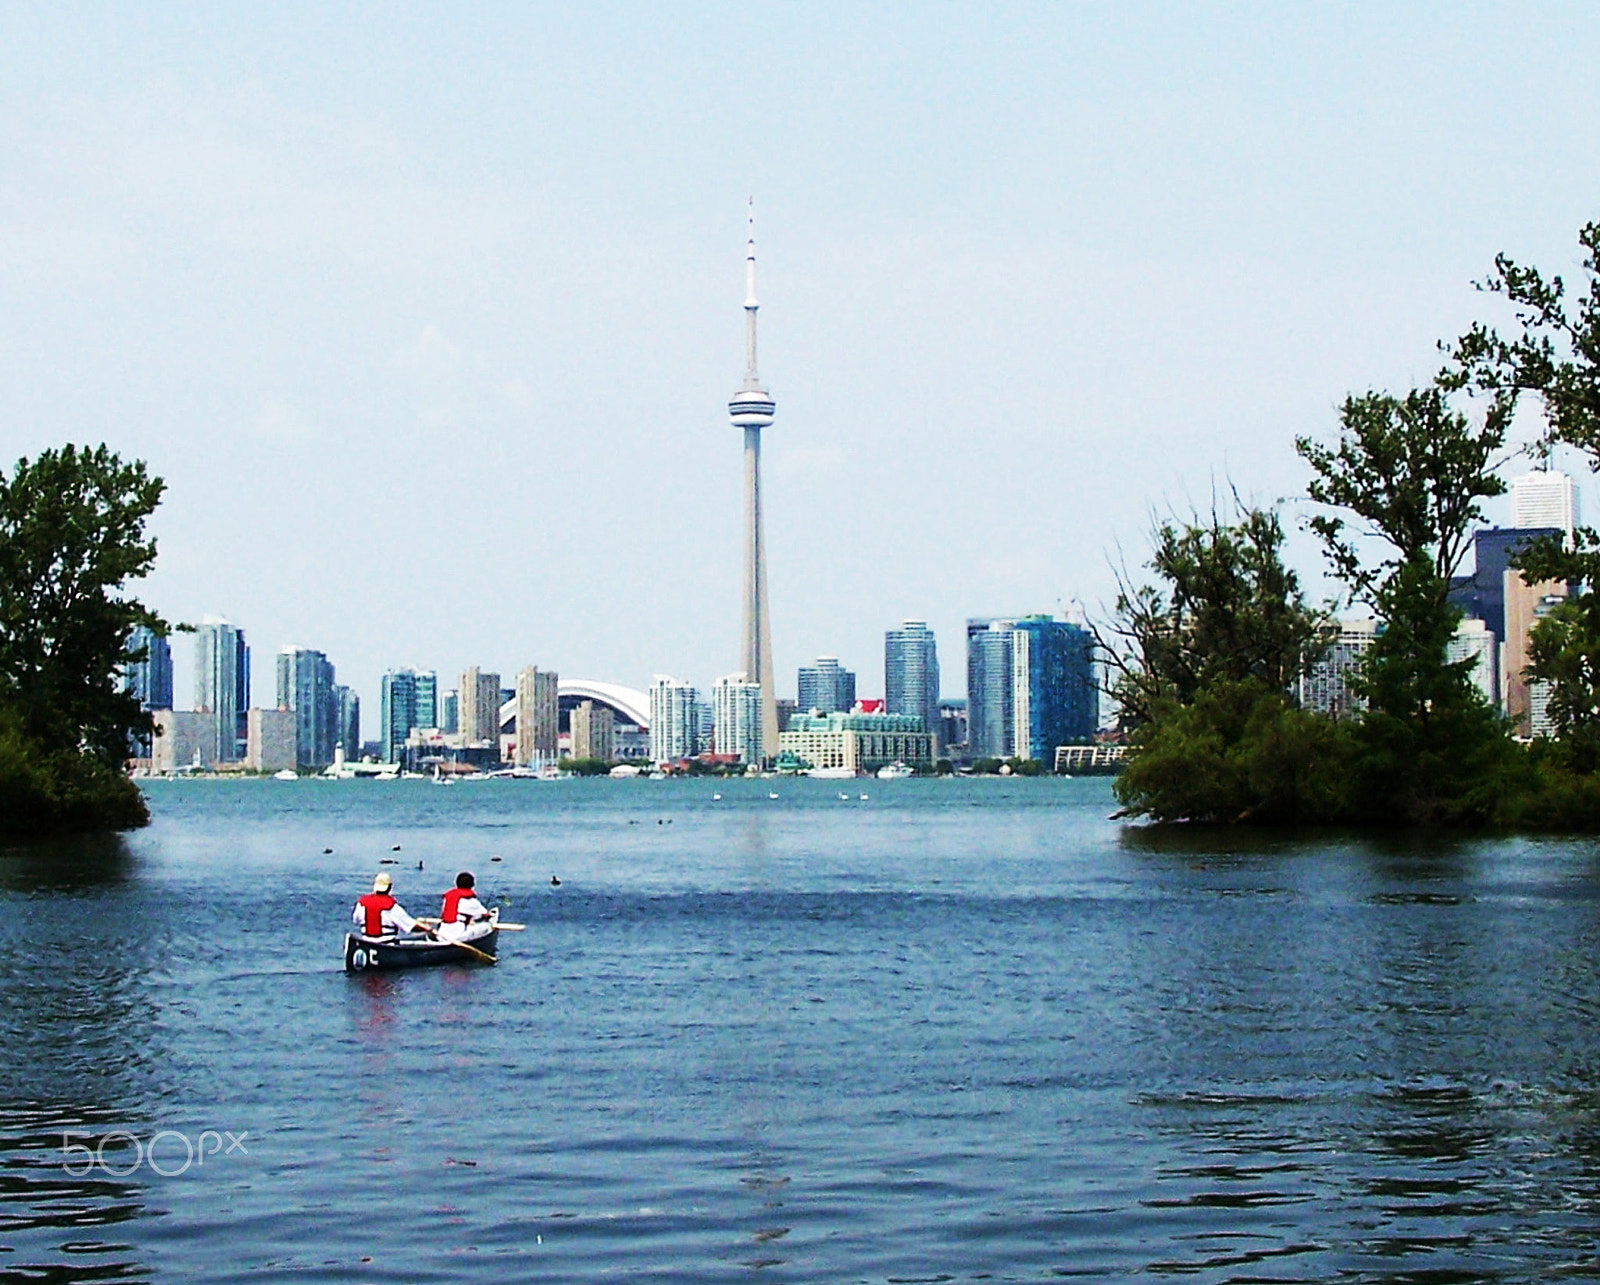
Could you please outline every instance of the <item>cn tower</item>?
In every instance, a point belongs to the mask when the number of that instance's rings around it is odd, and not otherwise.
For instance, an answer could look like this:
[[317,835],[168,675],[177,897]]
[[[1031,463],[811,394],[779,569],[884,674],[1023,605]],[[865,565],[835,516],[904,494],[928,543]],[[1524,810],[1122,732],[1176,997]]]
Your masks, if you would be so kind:
[[746,370],[744,383],[728,405],[732,423],[744,432],[744,547],[742,667],[748,681],[759,683],[762,709],[762,757],[770,759],[778,752],[778,729],[763,531],[760,471],[761,431],[773,421],[776,403],[760,384],[757,368],[757,309],[752,197],[746,263]]

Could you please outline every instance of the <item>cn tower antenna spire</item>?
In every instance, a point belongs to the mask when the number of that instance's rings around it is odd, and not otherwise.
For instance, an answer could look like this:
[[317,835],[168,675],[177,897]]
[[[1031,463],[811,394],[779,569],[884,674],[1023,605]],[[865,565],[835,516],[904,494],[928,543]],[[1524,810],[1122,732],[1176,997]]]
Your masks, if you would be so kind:
[[757,357],[756,317],[759,306],[756,294],[756,268],[753,205],[753,195],[749,200],[746,273],[746,337],[747,357],[746,388],[759,388]]

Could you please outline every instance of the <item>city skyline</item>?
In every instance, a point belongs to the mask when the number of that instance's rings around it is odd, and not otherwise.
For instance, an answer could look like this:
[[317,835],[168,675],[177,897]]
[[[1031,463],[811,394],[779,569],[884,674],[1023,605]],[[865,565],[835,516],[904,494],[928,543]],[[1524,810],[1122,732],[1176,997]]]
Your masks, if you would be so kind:
[[[169,481],[152,528],[162,552],[140,595],[173,622],[222,613],[250,628],[259,693],[280,641],[323,647],[374,710],[382,672],[401,662],[450,674],[474,657],[508,675],[527,662],[644,687],[662,667],[709,686],[738,663],[739,474],[723,419],[743,200],[761,197],[768,367],[780,371],[787,429],[763,444],[776,673],[824,653],[866,663],[892,622],[916,617],[952,641],[970,614],[1109,603],[1113,558],[1141,563],[1151,511],[1200,507],[1229,483],[1265,503],[1304,490],[1293,434],[1330,434],[1345,393],[1426,380],[1440,340],[1504,315],[1472,288],[1500,252],[1571,275],[1574,228],[1600,212],[1600,142],[1580,123],[1600,112],[1600,20],[1586,12],[1459,6],[1450,18],[1373,6],[1252,15],[1226,7],[1030,6],[909,25],[885,11],[822,15],[707,7],[612,20],[589,13],[483,9],[470,25],[403,8],[377,27],[342,12],[315,13],[318,39],[286,41],[295,14],[98,11],[91,39],[70,12],[23,4],[0,14],[6,273],[0,273],[0,468],[62,441],[105,442]],[[1290,553],[1315,588],[1316,555],[1296,532]],[[187,648],[175,655],[179,693],[193,690]],[[730,41],[763,56],[729,62]]]

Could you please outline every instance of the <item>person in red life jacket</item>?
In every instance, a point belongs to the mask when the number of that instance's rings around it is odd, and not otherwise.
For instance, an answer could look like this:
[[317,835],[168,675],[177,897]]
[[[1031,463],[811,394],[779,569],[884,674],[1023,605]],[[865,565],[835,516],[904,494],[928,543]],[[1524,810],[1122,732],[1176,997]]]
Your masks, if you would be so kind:
[[388,873],[379,873],[374,879],[372,893],[358,898],[352,914],[353,921],[364,935],[371,937],[412,933],[419,925],[391,895],[392,881]]
[[457,874],[455,887],[444,893],[439,924],[435,934],[442,940],[459,940],[468,935],[474,925],[486,922],[490,917],[489,909],[477,898],[474,889],[474,877],[469,871]]

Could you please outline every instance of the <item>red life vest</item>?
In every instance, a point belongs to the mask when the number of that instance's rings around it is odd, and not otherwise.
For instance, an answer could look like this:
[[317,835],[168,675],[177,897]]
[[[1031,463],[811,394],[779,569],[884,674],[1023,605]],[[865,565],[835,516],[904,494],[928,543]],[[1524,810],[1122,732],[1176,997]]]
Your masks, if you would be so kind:
[[360,897],[357,904],[365,910],[365,935],[375,937],[385,935],[381,917],[383,911],[395,907],[397,902],[388,894],[372,893]]
[[452,888],[444,894],[441,912],[441,923],[455,923],[460,919],[459,908],[459,903],[462,899],[476,897],[475,889]]

